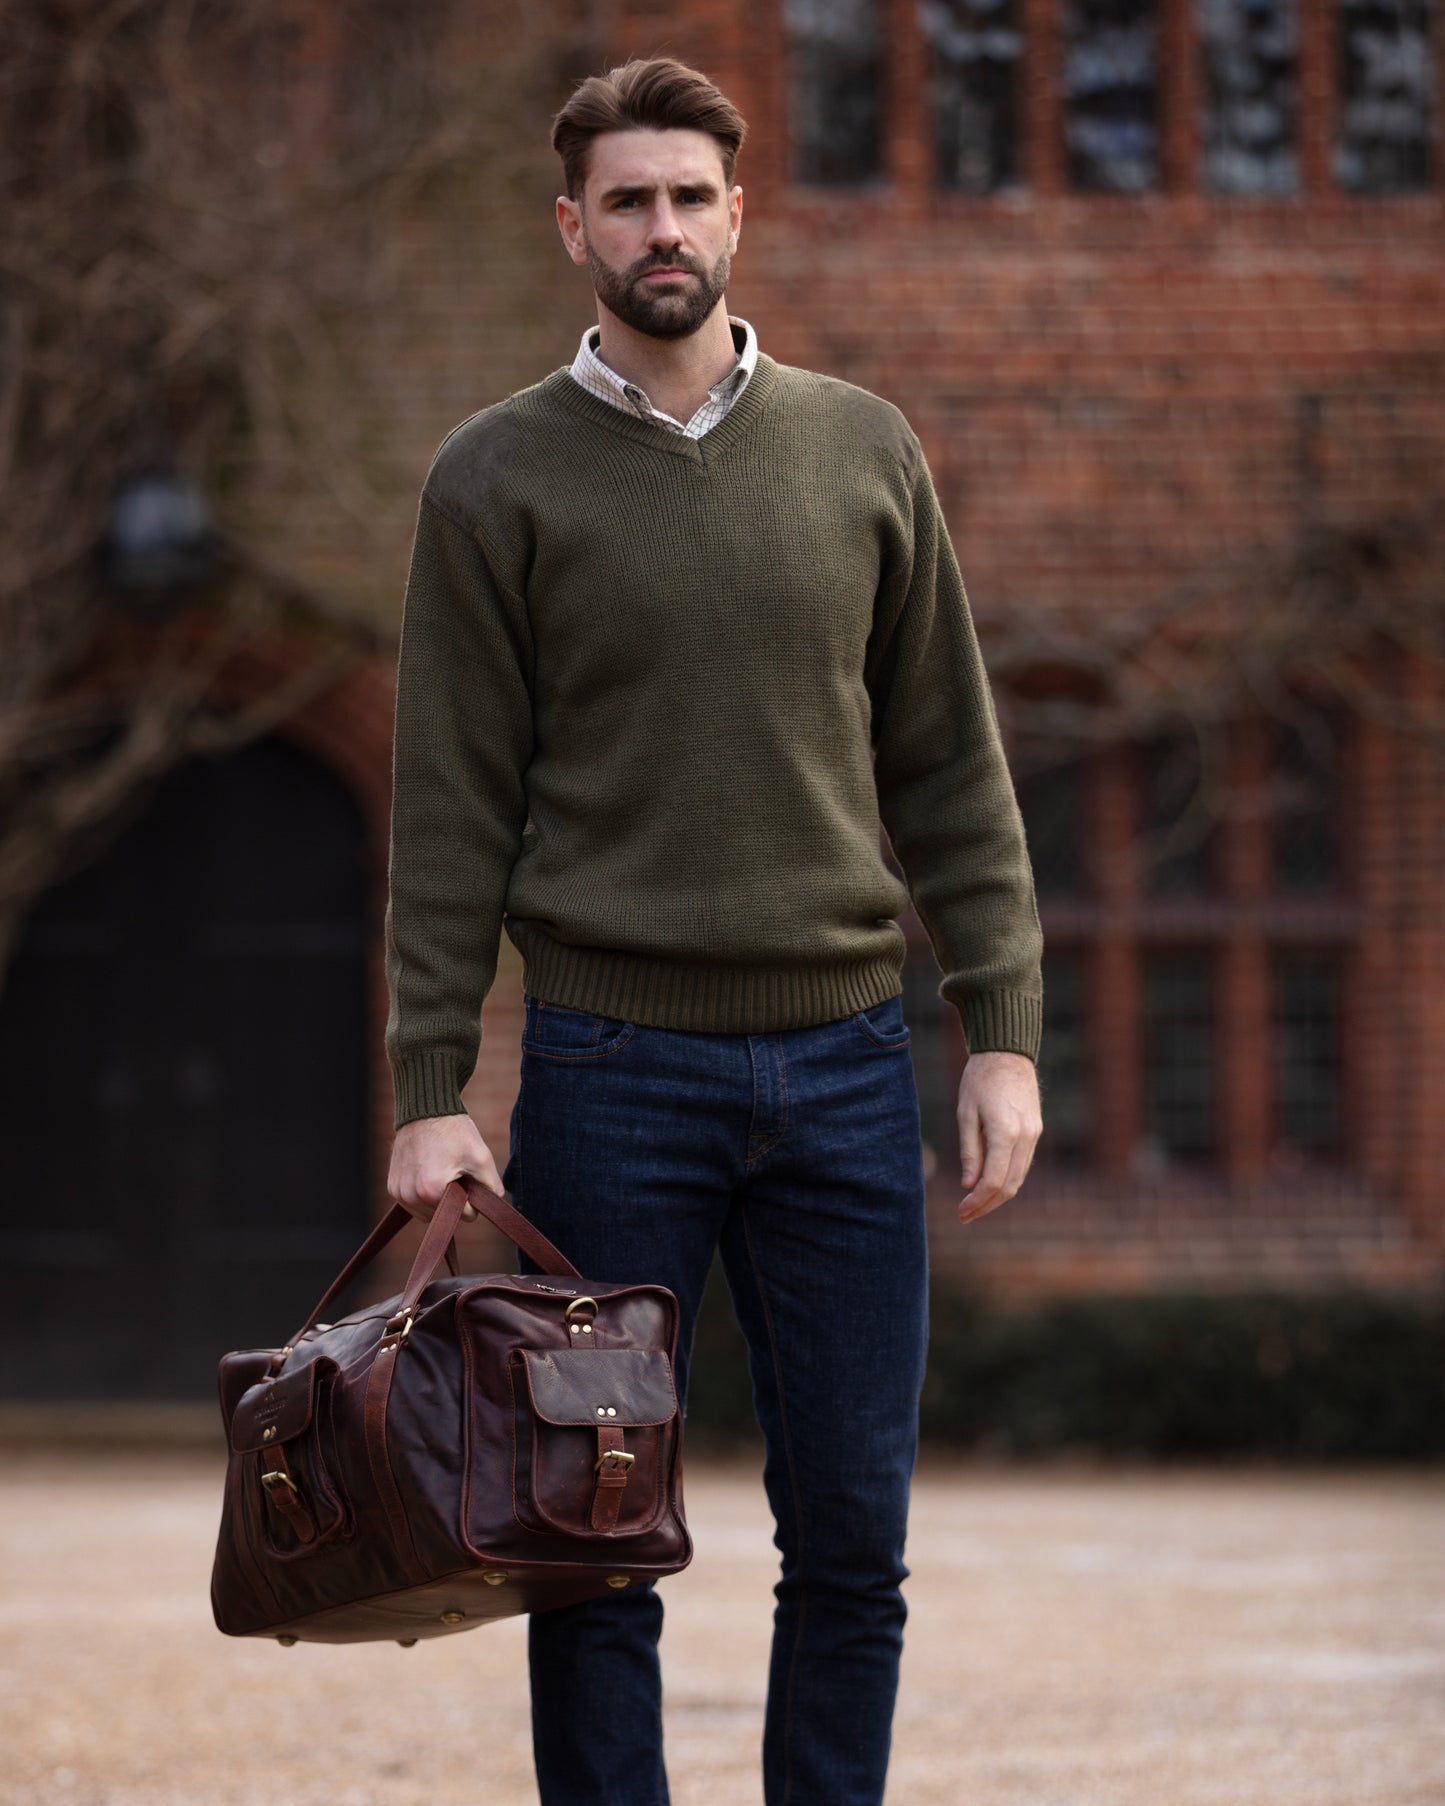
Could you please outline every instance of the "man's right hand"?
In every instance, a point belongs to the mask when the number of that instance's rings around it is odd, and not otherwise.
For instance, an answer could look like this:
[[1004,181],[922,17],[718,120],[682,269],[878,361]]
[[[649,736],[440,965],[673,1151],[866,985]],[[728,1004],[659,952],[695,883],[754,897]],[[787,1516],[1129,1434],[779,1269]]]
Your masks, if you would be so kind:
[[[462,1114],[420,1119],[404,1124],[395,1134],[387,1185],[388,1195],[422,1221],[429,1220],[448,1185],[463,1174],[470,1175],[501,1197],[503,1188],[494,1159],[470,1115]],[[475,1220],[477,1213],[469,1202],[463,1211],[463,1220]]]

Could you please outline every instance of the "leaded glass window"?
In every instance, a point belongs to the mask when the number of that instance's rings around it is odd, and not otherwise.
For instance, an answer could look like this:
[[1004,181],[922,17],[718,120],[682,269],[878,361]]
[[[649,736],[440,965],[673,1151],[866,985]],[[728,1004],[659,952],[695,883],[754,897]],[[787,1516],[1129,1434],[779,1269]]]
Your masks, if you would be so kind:
[[1214,1071],[1213,962],[1209,953],[1155,953],[1144,960],[1146,1159],[1154,1166],[1207,1161],[1214,1153],[1215,1075]]
[[1339,1145],[1340,1095],[1340,974],[1338,958],[1325,954],[1285,953],[1275,960],[1273,1011],[1277,1133],[1281,1151],[1320,1155],[1337,1151]]
[[1039,1150],[1041,1160],[1060,1165],[1078,1163],[1087,1156],[1089,1126],[1086,1106],[1085,1055],[1084,960],[1081,951],[1072,949],[1046,953],[1043,960],[1044,1024],[1039,1063],[1039,1080],[1045,1127]]
[[937,183],[944,187],[981,195],[1011,184],[1016,178],[1017,80],[1022,41],[1015,19],[1015,0],[923,0],[918,10],[922,33],[932,50],[933,61],[930,88]]
[[1335,151],[1335,177],[1345,189],[1378,193],[1419,188],[1428,184],[1435,98],[1435,72],[1431,33],[1430,0],[1338,0],[1339,135]]
[[1306,893],[1330,889],[1339,881],[1337,770],[1337,740],[1328,723],[1318,720],[1278,724],[1274,730],[1273,771],[1276,801],[1270,817],[1274,885],[1285,892]]
[[1156,896],[1205,891],[1210,886],[1214,864],[1215,830],[1205,801],[1199,743],[1193,736],[1157,740],[1139,748],[1142,867],[1145,889]]
[[1246,195],[1290,192],[1297,186],[1298,170],[1295,142],[1296,92],[1296,32],[1293,0],[1196,0],[1203,61],[1203,115],[1201,123],[1205,182],[1215,192]]
[[1064,15],[1066,48],[1064,72],[1065,135],[1070,185],[1081,190],[1135,193],[1155,187],[1158,177],[1157,84],[1157,21],[1154,0],[1066,0]]
[[1076,895],[1082,888],[1083,867],[1084,767],[1076,761],[1020,776],[1017,792],[1038,897]]
[[784,16],[791,47],[790,129],[795,175],[803,183],[828,186],[862,184],[879,177],[882,166],[883,39],[879,0],[785,0]]

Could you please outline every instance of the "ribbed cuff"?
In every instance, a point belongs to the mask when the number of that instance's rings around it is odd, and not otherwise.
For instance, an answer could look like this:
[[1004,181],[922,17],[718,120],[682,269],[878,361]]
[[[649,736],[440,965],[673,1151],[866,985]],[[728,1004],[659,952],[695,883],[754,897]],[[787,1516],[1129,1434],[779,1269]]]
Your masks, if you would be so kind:
[[958,1005],[970,1054],[987,1051],[1014,1051],[1037,1062],[1042,1034],[1042,998],[1010,991],[971,993]]
[[392,1063],[394,1099],[394,1128],[413,1120],[465,1113],[455,1055],[435,1052]]

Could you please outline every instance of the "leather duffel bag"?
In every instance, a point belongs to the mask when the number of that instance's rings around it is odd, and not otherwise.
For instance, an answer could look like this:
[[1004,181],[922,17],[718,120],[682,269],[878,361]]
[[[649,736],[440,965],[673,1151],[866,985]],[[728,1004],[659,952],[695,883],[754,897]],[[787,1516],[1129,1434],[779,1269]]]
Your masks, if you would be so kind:
[[[282,1348],[231,1353],[221,1361],[218,1387],[231,1451],[211,1593],[216,1624],[230,1635],[327,1642],[394,1639],[404,1646],[513,1614],[575,1603],[678,1571],[692,1558],[681,1498],[680,1415],[672,1376],[679,1313],[671,1291],[649,1283],[590,1283],[509,1203],[471,1179],[450,1185],[425,1233],[402,1294],[327,1325],[318,1321],[333,1300],[412,1218],[399,1205],[376,1227],[297,1334]],[[456,1275],[452,1238],[468,1201],[543,1269],[543,1274]]]

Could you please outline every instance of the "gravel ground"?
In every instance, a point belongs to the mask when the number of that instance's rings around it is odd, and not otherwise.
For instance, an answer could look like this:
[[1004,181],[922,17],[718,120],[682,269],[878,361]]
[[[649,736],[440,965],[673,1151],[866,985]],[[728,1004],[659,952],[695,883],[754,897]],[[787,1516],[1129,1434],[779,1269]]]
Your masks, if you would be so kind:
[[[1445,1473],[1309,1473],[964,1468],[928,1468],[918,1482],[910,1554],[910,1619],[888,1806],[1441,1806],[1445,1801]],[[536,1806],[527,1746],[523,1624],[518,1620],[405,1652],[392,1645],[293,1648],[222,1638],[211,1626],[206,1591],[220,1475],[211,1460],[171,1453],[147,1459],[10,1452],[0,1467],[0,1802],[12,1806]],[[675,1806],[759,1806],[758,1754],[773,1558],[757,1480],[750,1468],[689,1467],[688,1502],[699,1553],[691,1571],[667,1583],[668,1737]]]

